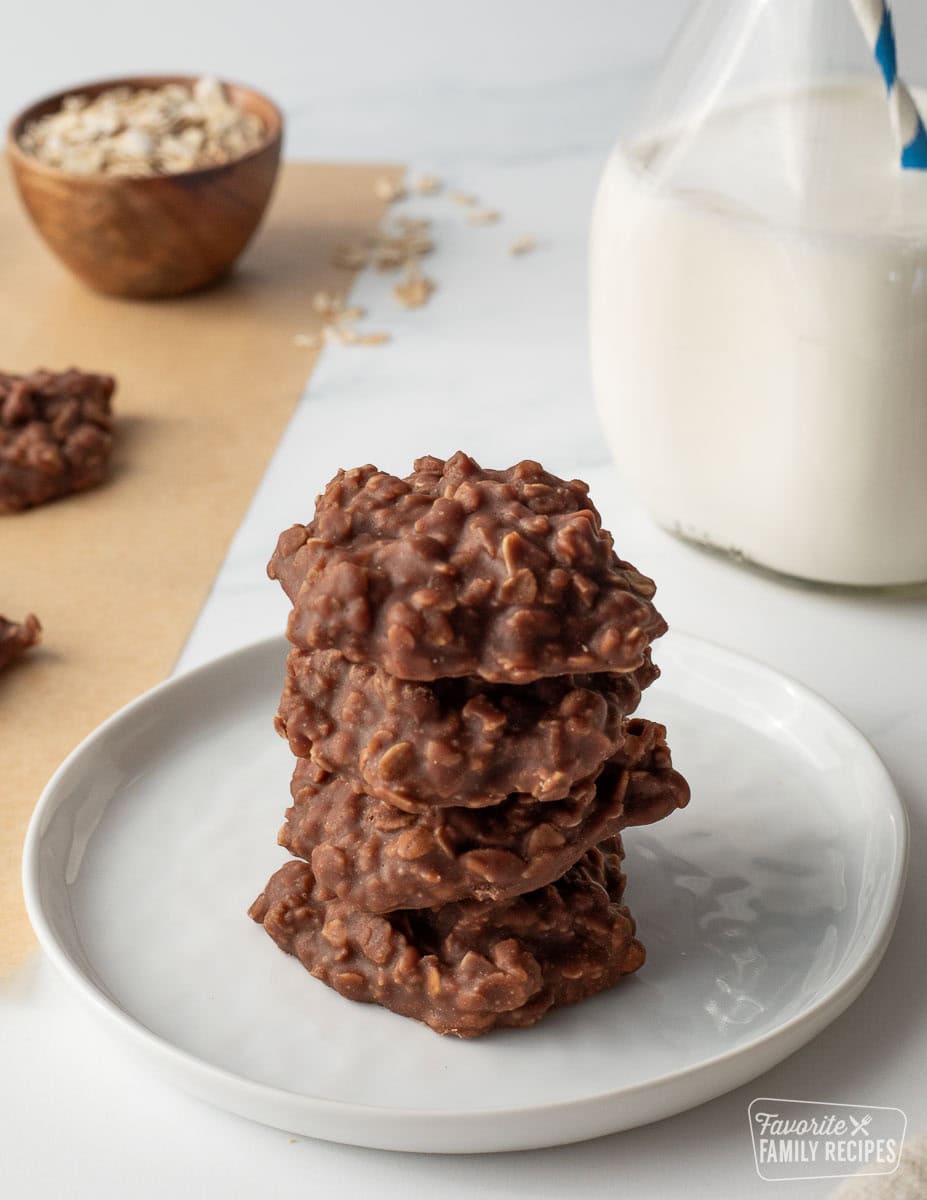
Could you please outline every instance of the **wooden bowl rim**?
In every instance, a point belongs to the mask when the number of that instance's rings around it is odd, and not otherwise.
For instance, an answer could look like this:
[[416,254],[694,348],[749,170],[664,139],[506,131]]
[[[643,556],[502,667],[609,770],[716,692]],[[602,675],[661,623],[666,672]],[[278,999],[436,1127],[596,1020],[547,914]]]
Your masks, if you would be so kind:
[[35,100],[15,114],[8,124],[6,132],[7,153],[30,170],[61,179],[99,186],[118,186],[156,184],[169,180],[201,176],[220,175],[232,167],[257,157],[282,140],[284,117],[279,107],[267,94],[249,86],[222,78],[218,79],[223,87],[255,99],[268,109],[270,117],[263,140],[251,150],[226,162],[157,175],[109,175],[103,172],[89,173],[74,172],[46,163],[20,146],[19,137],[28,122],[38,115],[39,110],[56,111],[68,96],[84,93],[98,94],[103,91],[119,87],[139,88],[161,86],[172,83],[194,84],[203,74],[164,73],[113,77],[82,82],[48,94]]

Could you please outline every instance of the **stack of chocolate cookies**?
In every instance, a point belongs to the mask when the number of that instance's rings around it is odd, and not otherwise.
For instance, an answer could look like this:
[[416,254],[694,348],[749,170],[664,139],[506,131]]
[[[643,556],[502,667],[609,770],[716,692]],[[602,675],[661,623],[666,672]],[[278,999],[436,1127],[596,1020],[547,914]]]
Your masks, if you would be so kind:
[[498,1026],[530,1026],[551,1009],[605,989],[641,965],[645,955],[623,897],[621,830],[662,818],[688,801],[688,786],[672,766],[663,726],[632,717],[643,689],[657,677],[648,646],[667,626],[652,604],[654,584],[618,557],[582,482],[557,479],[532,461],[490,472],[460,452],[448,461],[423,457],[404,480],[367,467],[338,474],[318,500],[313,521],[284,532],[268,569],[293,602],[288,628],[292,648],[276,725],[297,757],[290,808],[278,839],[296,858],[276,872],[250,910],[274,940],[318,978],[353,1000],[378,1003],[445,1033],[471,1037]]

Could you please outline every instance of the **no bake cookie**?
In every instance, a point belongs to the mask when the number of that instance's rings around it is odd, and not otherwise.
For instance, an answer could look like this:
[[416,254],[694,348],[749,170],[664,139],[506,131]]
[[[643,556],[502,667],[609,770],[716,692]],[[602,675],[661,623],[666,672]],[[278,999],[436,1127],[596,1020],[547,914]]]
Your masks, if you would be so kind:
[[296,956],[311,974],[352,1000],[377,1004],[425,1023],[440,1033],[472,1038],[496,1027],[533,1025],[551,1008],[573,1003],[609,987],[641,966],[645,956],[628,909],[622,903],[621,840],[614,839],[590,851],[556,883],[501,904],[469,900],[436,908],[377,915],[364,912],[341,900],[321,901],[310,865],[293,860],[275,873],[249,912],[283,950]]
[[603,762],[616,752],[624,735],[623,720],[638,707],[641,691],[659,675],[646,650],[643,664],[635,672],[553,677],[522,686],[490,684],[472,676],[424,682],[400,680],[375,665],[351,663],[337,651],[306,652],[295,649],[288,655],[286,680],[276,722],[297,757],[310,758],[324,770],[338,773],[360,790],[410,812],[445,805],[481,807],[498,803],[515,792],[546,800],[563,799],[580,780],[595,774]]
[[562,481],[531,460],[502,471],[484,470],[471,458],[459,452],[448,460],[422,457],[404,480],[368,466],[338,473],[317,501],[314,520],[283,532],[267,570],[279,580],[293,604],[287,636],[303,649],[337,649],[351,661],[372,663],[401,679],[424,680],[470,675],[496,682],[523,684],[548,676],[605,671],[633,671],[642,664],[647,646],[667,628],[652,602],[654,584],[618,556],[582,481]]
[[0,672],[39,641],[41,633],[41,626],[34,614],[28,614],[22,623],[12,621],[0,616]]
[[466,898],[500,901],[543,886],[563,875],[589,848],[616,834],[628,823],[642,824],[662,818],[688,802],[688,787],[673,769],[663,727],[637,719],[623,741],[621,751],[591,777],[574,786],[566,798],[547,802],[516,794],[489,808],[436,807],[414,814],[355,790],[345,777],[323,773],[307,758],[298,762],[292,784],[293,802],[277,841],[291,853],[311,863],[318,897],[343,899],[368,912],[437,906]]
[[634,715],[643,690],[658,677],[649,646],[667,627],[652,602],[655,585],[617,554],[583,483],[556,478],[532,460],[493,472],[460,452],[449,459],[420,458],[404,479],[368,466],[338,473],[318,499],[313,518],[282,533],[268,568],[293,603],[287,629],[292,646],[275,724],[297,758],[280,844],[296,858],[274,874],[249,914],[314,976],[350,999],[383,1006],[443,1033],[472,1038],[497,1027],[534,1025],[547,1011],[604,990],[644,963],[644,952],[623,899],[621,831],[659,820],[689,801],[689,787],[673,766],[663,726]]
[[99,484],[106,477],[113,444],[111,400],[116,385],[110,376],[71,370],[59,373],[41,370],[22,376],[0,373],[0,513],[14,513]]

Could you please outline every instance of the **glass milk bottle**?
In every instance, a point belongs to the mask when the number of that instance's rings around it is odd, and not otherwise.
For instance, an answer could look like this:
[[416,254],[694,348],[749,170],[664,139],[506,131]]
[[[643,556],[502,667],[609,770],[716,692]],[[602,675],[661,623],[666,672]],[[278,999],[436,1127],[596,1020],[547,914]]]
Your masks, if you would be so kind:
[[927,168],[927,138],[916,111],[927,115],[927,92],[917,89],[917,54],[906,50],[905,12],[927,39],[925,22],[910,5],[895,4],[898,80],[893,69],[891,31],[882,0],[705,0],[696,7],[672,51],[644,121],[611,153],[596,200],[591,243],[591,356],[597,405],[617,466],[659,523],[678,534],[794,577],[844,585],[895,585],[927,580]]

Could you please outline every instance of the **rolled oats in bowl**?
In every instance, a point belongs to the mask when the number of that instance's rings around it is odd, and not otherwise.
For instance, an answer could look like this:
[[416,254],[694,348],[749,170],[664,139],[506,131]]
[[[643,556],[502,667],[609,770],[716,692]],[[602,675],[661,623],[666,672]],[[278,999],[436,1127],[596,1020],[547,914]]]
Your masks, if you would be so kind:
[[258,148],[268,132],[261,118],[236,106],[222,83],[211,77],[201,77],[191,85],[179,82],[136,88],[118,85],[92,97],[79,92],[66,96],[59,109],[29,123],[18,139],[21,149],[47,165],[78,174],[145,176],[173,174],[220,165],[241,157]]

